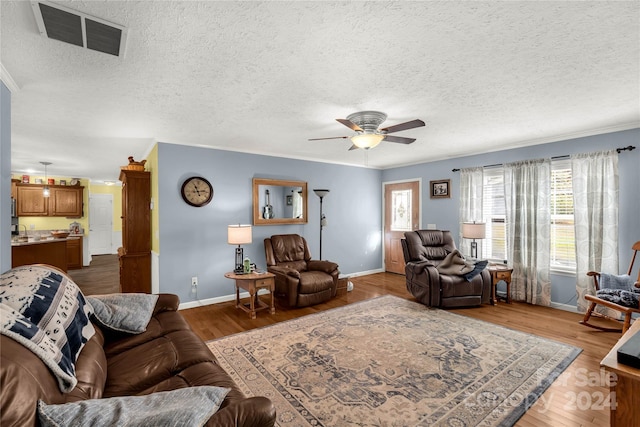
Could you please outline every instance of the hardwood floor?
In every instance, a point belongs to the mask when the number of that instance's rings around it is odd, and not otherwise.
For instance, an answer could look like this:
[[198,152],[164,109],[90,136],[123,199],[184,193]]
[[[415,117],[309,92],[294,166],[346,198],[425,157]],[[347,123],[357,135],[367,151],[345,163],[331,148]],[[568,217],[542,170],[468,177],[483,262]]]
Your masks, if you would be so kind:
[[[521,303],[500,303],[496,306],[484,305],[480,307],[450,310],[456,313],[573,345],[582,349],[582,353],[546,391],[515,425],[524,427],[557,426],[587,426],[598,427],[609,425],[608,384],[604,371],[600,370],[599,363],[621,336],[617,333],[605,333],[580,325],[581,315],[560,310]],[[414,300],[406,290],[404,276],[386,273],[352,278],[354,290],[329,302],[301,309],[288,309],[276,303],[276,314],[271,315],[264,311],[258,313],[257,319],[251,321],[247,314],[235,307],[235,301],[183,310],[181,312],[198,335],[205,341],[293,319],[309,314],[388,294]]]
[[[484,305],[480,307],[450,310],[452,312],[573,345],[583,350],[576,360],[566,369],[515,425],[524,427],[555,426],[580,426],[599,427],[609,425],[609,404],[616,401],[614,397],[609,400],[608,378],[598,365],[620,337],[620,333],[610,333],[598,331],[579,324],[582,315],[555,309],[514,302],[510,304],[500,303],[496,306]],[[235,307],[235,301],[182,310],[181,312],[196,333],[205,341],[265,326],[384,295],[391,295],[414,300],[406,290],[404,276],[386,273],[351,278],[355,290],[328,302],[307,308],[289,309],[276,302],[276,313],[272,315],[265,311],[259,312],[256,320],[250,320],[248,315]],[[105,258],[96,264],[96,278],[91,277],[95,266],[70,272],[75,281],[77,276],[81,287],[86,286],[89,292],[104,293],[104,283],[113,283],[113,273],[117,277],[117,257],[111,259]],[[115,269],[108,266],[115,263]],[[118,292],[112,288],[109,292]]]
[[116,293],[120,292],[118,255],[94,255],[89,266],[81,269],[69,270],[68,274],[85,295],[105,294]]

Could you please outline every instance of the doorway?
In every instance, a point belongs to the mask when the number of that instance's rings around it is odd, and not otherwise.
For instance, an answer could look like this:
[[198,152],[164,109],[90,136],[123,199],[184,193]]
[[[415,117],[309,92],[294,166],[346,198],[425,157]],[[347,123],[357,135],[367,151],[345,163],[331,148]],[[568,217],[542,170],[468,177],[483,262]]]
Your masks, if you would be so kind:
[[405,265],[401,242],[405,232],[420,229],[421,205],[420,199],[421,189],[421,180],[417,180],[387,183],[383,183],[384,213],[384,254],[385,271],[405,275],[404,269]]
[[113,195],[109,194],[91,194],[89,200],[89,227],[90,231],[89,244],[90,255],[112,254],[113,206]]

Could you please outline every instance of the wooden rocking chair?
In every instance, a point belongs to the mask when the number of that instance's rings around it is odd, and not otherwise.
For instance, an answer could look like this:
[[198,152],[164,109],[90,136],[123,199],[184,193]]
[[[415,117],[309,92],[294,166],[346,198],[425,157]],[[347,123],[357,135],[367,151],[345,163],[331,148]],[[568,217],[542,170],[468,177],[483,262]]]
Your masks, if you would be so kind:
[[[591,303],[583,319],[580,323],[587,326],[609,332],[622,332],[623,334],[629,329],[633,313],[640,313],[640,309],[626,306],[602,299],[594,295],[585,295],[585,299]],[[592,313],[598,304],[619,312],[624,313],[624,320],[622,329],[616,328],[610,328],[597,325],[588,322],[592,314],[617,321],[619,320],[599,313]],[[627,275],[631,275],[632,270],[637,253],[640,249],[640,240],[632,246],[633,254],[628,270]],[[596,291],[600,289],[599,284],[600,272],[587,272],[587,275],[593,277]],[[640,270],[637,279],[634,285],[636,288],[640,288]]]

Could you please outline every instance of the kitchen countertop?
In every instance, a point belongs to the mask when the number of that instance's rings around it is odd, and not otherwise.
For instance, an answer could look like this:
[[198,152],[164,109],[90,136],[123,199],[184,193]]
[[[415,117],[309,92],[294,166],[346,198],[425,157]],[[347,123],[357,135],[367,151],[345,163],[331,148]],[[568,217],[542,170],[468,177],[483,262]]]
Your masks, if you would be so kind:
[[33,240],[25,242],[16,242],[12,241],[11,244],[12,247],[33,245],[50,243],[57,242],[66,241],[70,239],[76,239],[84,236],[81,234],[77,234],[75,235],[70,235],[65,238],[55,238],[51,237],[43,239],[37,241]]

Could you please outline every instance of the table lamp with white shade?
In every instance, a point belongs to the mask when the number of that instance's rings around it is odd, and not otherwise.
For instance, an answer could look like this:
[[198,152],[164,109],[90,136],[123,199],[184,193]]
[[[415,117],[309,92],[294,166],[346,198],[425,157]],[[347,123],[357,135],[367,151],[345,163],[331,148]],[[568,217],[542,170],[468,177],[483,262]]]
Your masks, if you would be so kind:
[[477,222],[464,222],[462,225],[462,237],[468,239],[472,239],[471,246],[471,257],[477,259],[477,244],[476,239],[484,239],[486,234],[486,224]]
[[235,251],[235,266],[234,273],[239,274],[243,274],[244,269],[243,266],[243,249],[241,245],[246,244],[252,244],[252,229],[251,225],[245,224],[239,224],[237,225],[228,225],[228,244],[233,245],[238,245]]

